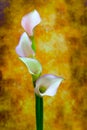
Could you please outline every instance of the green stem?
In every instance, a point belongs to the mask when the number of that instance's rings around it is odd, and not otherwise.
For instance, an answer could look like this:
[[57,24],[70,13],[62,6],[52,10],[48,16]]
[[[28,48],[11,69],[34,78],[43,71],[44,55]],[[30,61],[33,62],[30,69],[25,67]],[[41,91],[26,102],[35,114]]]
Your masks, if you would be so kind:
[[[36,130],[43,130],[43,98],[40,97],[35,94],[35,98],[36,102],[35,106],[36,108]],[[35,43],[34,36],[31,37],[32,43],[32,48],[36,53],[36,48]],[[34,87],[35,87],[35,83],[37,79],[38,79],[40,75],[36,76],[32,75],[33,83]]]
[[36,101],[36,130],[43,130],[43,98],[39,97],[40,96],[35,95]]
[[32,48],[36,53],[36,49],[34,36],[29,37],[31,38],[32,42]]
[[[36,130],[43,130],[43,98],[38,96],[35,94],[35,98],[36,104],[35,103],[36,113]],[[34,77],[32,77],[33,79],[33,84],[35,88],[35,84],[36,80],[35,82]]]

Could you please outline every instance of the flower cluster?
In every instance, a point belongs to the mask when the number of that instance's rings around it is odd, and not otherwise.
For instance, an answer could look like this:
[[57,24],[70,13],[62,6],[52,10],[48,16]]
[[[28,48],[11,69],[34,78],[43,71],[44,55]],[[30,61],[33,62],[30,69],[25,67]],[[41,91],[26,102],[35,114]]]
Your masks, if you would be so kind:
[[26,15],[22,18],[21,24],[25,31],[21,36],[18,46],[16,48],[16,52],[19,56],[19,59],[27,66],[28,70],[32,76],[34,81],[35,81],[35,88],[34,88],[36,95],[40,96],[41,97],[46,96],[44,95],[53,96],[55,95],[60,84],[63,79],[64,78],[60,77],[50,74],[46,74],[42,76],[41,77],[42,67],[40,63],[35,57],[35,51],[34,34],[34,29],[41,21],[41,19],[39,13],[35,10]]

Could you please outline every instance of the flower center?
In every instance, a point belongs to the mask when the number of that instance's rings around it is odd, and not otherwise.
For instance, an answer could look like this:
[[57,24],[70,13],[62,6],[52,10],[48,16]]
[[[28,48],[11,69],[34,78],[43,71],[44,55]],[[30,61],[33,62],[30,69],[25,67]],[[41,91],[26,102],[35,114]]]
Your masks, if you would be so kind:
[[40,92],[43,93],[46,91],[46,87],[45,86],[41,86],[39,89]]

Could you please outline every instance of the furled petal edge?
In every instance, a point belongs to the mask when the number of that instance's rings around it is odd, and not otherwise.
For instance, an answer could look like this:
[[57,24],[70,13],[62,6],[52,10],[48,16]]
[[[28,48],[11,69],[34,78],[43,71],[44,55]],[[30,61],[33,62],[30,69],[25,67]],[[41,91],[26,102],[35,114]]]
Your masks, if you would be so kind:
[[[56,75],[47,74],[42,76],[36,81],[35,93],[39,96],[42,97],[46,95],[50,96],[54,96],[56,94],[57,90],[59,87],[59,86],[63,79],[62,77],[54,76]],[[45,87],[46,91],[43,93],[40,92],[40,87]]]
[[27,14],[22,18],[21,23],[21,24],[24,29],[28,34],[30,36],[34,35],[33,34],[33,31],[34,27],[40,23],[41,21],[40,15],[39,14],[37,10],[35,10]]

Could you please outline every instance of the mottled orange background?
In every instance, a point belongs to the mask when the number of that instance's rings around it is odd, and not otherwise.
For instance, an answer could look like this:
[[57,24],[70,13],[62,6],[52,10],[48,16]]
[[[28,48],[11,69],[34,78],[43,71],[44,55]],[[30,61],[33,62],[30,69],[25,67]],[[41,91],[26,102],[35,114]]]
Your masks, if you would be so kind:
[[60,86],[56,96],[52,97],[44,97],[44,130],[87,130],[87,80],[87,25],[87,0],[0,0],[0,130],[35,130],[35,102],[34,91],[32,83],[32,79],[30,75],[27,70],[26,66],[18,59],[18,56],[15,51],[15,48],[18,44],[21,35],[24,31],[21,25],[21,20],[24,15],[28,13],[34,9],[38,10],[43,21],[35,28],[35,37],[37,50],[36,57],[41,63],[43,67],[43,74],[49,73],[64,77],[64,80]]

